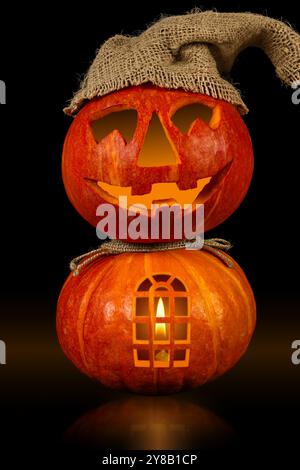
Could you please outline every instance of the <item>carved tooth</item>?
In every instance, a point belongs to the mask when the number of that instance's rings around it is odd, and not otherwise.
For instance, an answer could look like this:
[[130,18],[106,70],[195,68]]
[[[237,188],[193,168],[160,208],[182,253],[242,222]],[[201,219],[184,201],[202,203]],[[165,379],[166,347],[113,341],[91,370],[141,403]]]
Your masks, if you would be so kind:
[[132,186],[131,191],[131,195],[135,196],[140,195],[145,195],[150,193],[152,189],[152,184],[148,183],[150,184],[145,184],[137,186],[138,187]]
[[180,180],[176,182],[178,189],[181,190],[196,189],[197,187],[197,180],[193,181],[180,181]]
[[152,204],[167,204],[169,205],[177,203],[176,199],[172,198],[168,198],[170,199],[157,199],[152,201]]

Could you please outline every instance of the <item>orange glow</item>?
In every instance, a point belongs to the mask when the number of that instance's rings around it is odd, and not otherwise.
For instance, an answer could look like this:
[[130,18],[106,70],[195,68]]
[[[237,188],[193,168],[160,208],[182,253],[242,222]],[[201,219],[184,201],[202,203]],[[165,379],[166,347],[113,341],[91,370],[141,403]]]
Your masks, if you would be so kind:
[[127,206],[143,204],[149,209],[151,209],[151,204],[167,203],[171,204],[178,203],[182,205],[187,204],[191,204],[195,201],[199,194],[210,181],[211,177],[198,179],[196,188],[185,190],[180,190],[175,182],[165,183],[154,183],[152,186],[151,192],[144,195],[140,195],[136,196],[131,194],[131,187],[122,187],[98,181],[97,184],[99,188],[105,192],[106,196],[110,197],[110,200],[106,197],[110,202],[115,203],[119,202],[117,198],[120,196],[127,196]]
[[216,129],[219,127],[221,119],[221,107],[218,105],[214,108],[212,117],[209,124],[212,129]]
[[175,147],[164,127],[157,114],[153,113],[138,159],[137,165],[141,167],[153,167],[178,165],[179,161],[180,161]]
[[[156,323],[155,326],[155,333],[156,339],[161,340],[167,339],[167,333],[166,324],[164,323]],[[166,316],[165,313],[165,309],[162,298],[159,298],[159,299],[156,310],[156,318],[162,318]]]

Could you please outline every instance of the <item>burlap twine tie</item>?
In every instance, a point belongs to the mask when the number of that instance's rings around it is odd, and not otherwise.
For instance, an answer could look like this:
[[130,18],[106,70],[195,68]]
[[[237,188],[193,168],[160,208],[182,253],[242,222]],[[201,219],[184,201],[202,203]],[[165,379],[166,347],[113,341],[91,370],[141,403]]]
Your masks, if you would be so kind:
[[216,238],[204,240],[203,244],[198,238],[193,242],[185,240],[181,241],[162,243],[143,244],[141,243],[130,243],[118,240],[112,240],[102,243],[99,248],[87,252],[73,259],[70,264],[70,269],[75,277],[80,274],[81,269],[92,264],[103,256],[114,255],[125,253],[146,253],[167,251],[179,249],[192,249],[197,250],[202,249],[213,254],[215,256],[219,258],[227,267],[232,268],[233,264],[232,260],[223,252],[227,252],[232,247],[231,243],[223,239]]

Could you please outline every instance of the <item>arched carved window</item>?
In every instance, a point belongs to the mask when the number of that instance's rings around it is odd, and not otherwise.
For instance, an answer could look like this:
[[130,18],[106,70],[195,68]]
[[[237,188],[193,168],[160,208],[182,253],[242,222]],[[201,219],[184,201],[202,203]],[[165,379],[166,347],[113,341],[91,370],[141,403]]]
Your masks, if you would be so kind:
[[188,292],[182,281],[175,277],[168,274],[155,274],[143,280],[139,285],[135,293],[133,324],[133,347],[134,363],[136,367],[153,367],[157,368],[168,367],[189,367],[191,325],[190,320],[190,304]]

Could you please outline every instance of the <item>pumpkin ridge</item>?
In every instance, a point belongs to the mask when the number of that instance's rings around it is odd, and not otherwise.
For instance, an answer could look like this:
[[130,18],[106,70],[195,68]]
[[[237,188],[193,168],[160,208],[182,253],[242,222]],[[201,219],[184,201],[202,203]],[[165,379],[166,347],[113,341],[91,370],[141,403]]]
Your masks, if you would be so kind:
[[[207,295],[202,296],[204,302],[206,306],[207,319],[209,320],[210,327],[210,331],[212,335],[213,339],[213,343],[215,368],[214,372],[209,375],[211,376],[206,377],[206,381],[211,377],[215,375],[218,367],[218,358],[217,349],[220,349],[220,343],[216,337],[217,326],[215,321],[213,317],[213,307],[211,303],[208,299],[208,296],[210,296],[204,277],[199,275],[193,266],[193,263],[197,263],[196,259],[190,260],[189,261],[184,258],[181,253],[170,252],[171,256],[176,258],[184,267],[187,272],[192,274],[192,278],[199,280],[201,276],[202,284]],[[199,285],[198,283],[195,284]]]
[[[212,207],[211,206],[206,216],[208,218],[205,220],[206,224],[210,225],[209,224],[209,219],[210,215],[215,209],[218,203],[221,196],[221,191],[220,193],[219,191],[215,193],[216,195],[215,201]],[[224,184],[224,180],[219,184],[219,188],[221,188]],[[205,226],[204,229],[205,231]]]
[[[131,266],[136,264],[136,258],[135,253],[126,253],[126,256],[129,257],[128,261],[126,264],[127,268],[127,272],[131,273]],[[123,367],[120,371],[119,379],[124,388],[126,388],[127,384],[126,379],[125,381],[126,374],[127,376],[126,371],[127,370],[123,371]],[[127,280],[130,279],[130,276],[127,276]],[[135,290],[137,290],[137,287],[139,286],[135,286]],[[124,267],[124,263],[122,266]]]
[[[108,263],[103,270],[98,273],[98,279],[89,286],[83,298],[88,297],[85,307],[84,312],[83,309],[82,302],[81,302],[78,314],[77,325],[77,331],[78,339],[80,347],[80,354],[86,368],[90,373],[90,369],[86,357],[85,352],[84,337],[84,333],[86,325],[88,308],[95,290],[97,290],[101,281],[103,277],[112,266],[111,263]],[[96,282],[96,287],[95,285]]]
[[[239,271],[240,282],[244,281],[242,282],[244,283],[248,293],[248,300],[246,295],[246,291],[245,287],[243,290],[243,294],[245,294],[245,295],[249,309],[249,317],[251,321],[251,322],[249,334],[250,336],[254,329],[256,324],[256,305],[255,298],[250,285],[246,276],[243,270],[239,267],[238,273]],[[251,312],[254,312],[254,315],[251,314]]]
[[[204,277],[203,276],[204,283],[206,286],[206,295],[204,298],[207,306],[209,303],[210,308],[208,310],[210,318],[211,323],[214,327],[210,329],[213,331],[214,345],[215,361],[216,365],[214,373],[212,374],[210,378],[215,377],[217,373],[220,361],[221,349],[221,343],[219,325],[217,321],[216,322],[215,311],[211,298],[211,293],[208,287]],[[202,252],[199,254],[204,255],[204,260],[206,255],[208,255],[208,258],[214,258],[216,257],[206,252]],[[197,260],[196,256],[193,260],[195,262],[196,266],[200,264],[201,266],[200,256]],[[208,377],[206,381],[208,381]]]
[[[234,282],[238,287],[238,290],[244,300],[244,303],[247,309],[246,319],[247,321],[247,331],[248,337],[250,337],[254,327],[255,323],[251,314],[251,305],[249,301],[249,295],[246,294],[245,289],[245,283],[248,289],[248,281],[242,269],[239,266],[239,269],[236,268],[236,264],[233,259],[235,271],[228,270],[222,263],[219,263],[219,260],[214,256],[214,263],[222,267],[221,268],[224,272],[224,268],[228,275]],[[244,284],[243,286],[240,278],[242,273],[244,279],[243,280]],[[251,288],[250,290],[251,298],[254,298]],[[233,275],[233,271],[237,274]],[[255,302],[254,304],[254,310],[255,308]]]
[[[97,291],[103,279],[103,277],[110,275],[111,271],[116,268],[116,267],[113,262],[115,257],[114,255],[111,257],[109,257],[109,261],[110,261],[109,265],[105,271],[104,274],[97,284],[94,289],[94,292]],[[123,385],[125,387],[126,385],[124,381],[124,379],[120,372],[121,372],[121,368],[119,367],[118,371],[114,371],[119,383]],[[123,255],[121,254],[122,255],[118,255],[117,261],[119,261],[120,263],[119,256],[122,260],[122,266],[126,265],[125,264]],[[101,374],[101,371],[100,364],[98,361],[97,368],[97,374]],[[125,255],[128,259],[129,265],[132,257],[133,259],[132,255],[127,256]],[[118,358],[117,362],[120,367],[121,360],[120,362],[119,350],[118,353]],[[90,321],[94,320],[95,313],[91,316]],[[112,297],[114,297],[113,295],[112,293]]]

